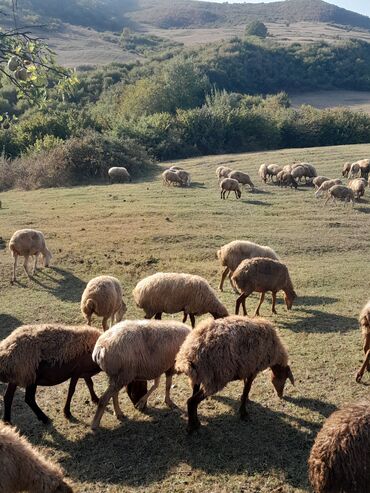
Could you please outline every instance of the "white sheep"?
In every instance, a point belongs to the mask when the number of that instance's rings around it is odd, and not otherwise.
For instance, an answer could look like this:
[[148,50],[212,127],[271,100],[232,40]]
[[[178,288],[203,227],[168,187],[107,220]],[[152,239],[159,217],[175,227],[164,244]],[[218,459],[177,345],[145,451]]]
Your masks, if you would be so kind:
[[264,183],[266,183],[268,175],[268,168],[267,164],[262,164],[259,169],[258,172],[258,174],[261,179]]
[[332,179],[324,181],[316,191],[315,193],[315,197],[317,198],[326,192],[333,186],[342,184],[342,181],[339,179]]
[[[236,180],[231,178],[224,178],[220,183],[221,195],[221,199],[225,199],[229,197],[231,191],[234,191],[235,195],[237,199],[240,199],[241,195],[241,190],[239,184],[240,183]],[[228,193],[227,197],[225,197],[226,193],[227,191]]]
[[345,202],[349,202],[352,203],[352,208],[354,205],[354,192],[348,187],[341,185],[333,185],[328,191],[328,196],[324,204],[325,206],[331,198],[335,205],[336,203],[336,199],[338,199]]
[[162,273],[160,272],[147,277],[140,281],[133,290],[133,297],[138,307],[142,308],[145,312],[145,318],[152,318],[154,315],[157,319],[161,319],[162,313],[174,314],[175,313],[184,312],[184,323],[189,315],[193,328],[195,325],[195,316],[209,313],[216,318],[224,317],[228,315],[228,311],[218,298],[215,292],[204,278],[195,275],[180,273]]
[[114,411],[118,419],[122,420],[124,416],[120,408],[118,400],[118,394],[121,389],[135,380],[154,380],[154,384],[142,398],[137,402],[136,407],[141,410],[145,407],[149,396],[158,388],[161,375],[166,373],[166,387],[165,402],[170,408],[175,406],[170,397],[170,392],[176,354],[190,331],[188,327],[182,323],[174,321],[154,321],[134,320],[121,322],[102,334],[97,341],[92,355],[93,359],[108,376],[109,384],[107,389],[100,399],[92,425],[93,430],[98,429],[103,413],[109,401],[113,396]]
[[222,178],[226,178],[231,171],[232,173],[232,169],[228,167],[223,166],[219,166],[216,170],[216,175],[220,181]]
[[124,167],[112,167],[108,170],[108,174],[110,183],[117,182],[130,182],[132,181],[131,176],[127,169]]
[[88,324],[91,325],[91,318],[94,313],[99,317],[103,317],[102,324],[104,331],[108,329],[108,319],[111,318],[111,325],[120,321],[121,321],[126,311],[126,306],[122,298],[123,295],[121,285],[118,279],[114,277],[104,275],[91,279],[88,283],[82,295],[81,302],[81,311]]
[[351,164],[350,169],[348,174],[348,178],[352,178],[357,177],[360,173],[360,177],[362,177],[367,178],[370,170],[370,159],[363,159],[355,162]]
[[267,167],[267,177],[268,175],[271,179],[272,182],[273,180],[274,175],[276,177],[279,172],[282,171],[282,167],[276,164],[269,164]]
[[23,229],[15,232],[10,240],[9,247],[11,254],[14,259],[12,280],[10,281],[15,282],[16,278],[16,269],[19,255],[24,257],[24,270],[29,279],[30,275],[28,268],[29,256],[35,256],[34,264],[32,272],[32,275],[34,275],[37,265],[38,256],[41,254],[43,258],[44,267],[48,267],[52,258],[52,255],[49,249],[47,248],[43,232],[32,229]]
[[165,170],[162,174],[163,185],[183,186],[183,182],[177,171],[170,170]]
[[190,186],[191,182],[191,178],[190,173],[184,170],[176,170],[176,173],[180,178],[184,186]]
[[324,182],[329,180],[330,179],[324,176],[318,176],[313,179],[313,183],[315,187],[315,188],[317,191]]
[[228,178],[234,179],[238,181],[240,185],[249,185],[252,190],[254,189],[254,185],[250,178],[248,174],[240,171],[235,170],[229,173]]
[[365,189],[367,185],[367,181],[363,178],[357,178],[353,179],[348,182],[348,186],[354,193],[356,199],[360,199],[365,193]]

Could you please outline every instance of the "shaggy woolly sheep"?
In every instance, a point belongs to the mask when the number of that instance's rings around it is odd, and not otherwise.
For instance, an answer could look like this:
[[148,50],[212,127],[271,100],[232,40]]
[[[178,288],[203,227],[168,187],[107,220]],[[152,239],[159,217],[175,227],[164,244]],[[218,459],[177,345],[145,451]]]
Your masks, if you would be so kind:
[[363,342],[363,348],[365,355],[365,359],[363,364],[357,374],[356,379],[357,382],[360,382],[364,373],[366,369],[370,372],[370,299],[363,308],[360,313],[359,318],[359,324],[362,332]]
[[249,185],[252,190],[254,189],[254,185],[250,178],[248,174],[240,171],[231,171],[233,172],[229,173],[228,178],[234,179],[238,181],[241,185]]
[[167,170],[163,172],[162,176],[163,184],[166,185],[183,186],[183,183],[181,178],[177,173],[177,171]]
[[25,401],[43,423],[48,423],[49,419],[38,406],[35,400],[35,396],[38,385],[45,386],[57,385],[70,379],[68,394],[64,409],[64,413],[67,418],[71,417],[70,404],[79,378],[84,378],[88,388],[93,402],[98,402],[98,398],[95,394],[91,377],[98,373],[100,369],[92,360],[91,355],[95,344],[100,334],[99,330],[85,326],[67,326],[60,324],[45,324],[41,325],[28,325],[22,326],[15,330],[5,339],[0,342],[0,381],[8,384],[4,397],[4,421],[11,422],[11,408],[13,399],[17,386],[25,388]]
[[176,172],[177,174],[180,178],[182,182],[182,185],[186,186],[190,186],[191,180],[191,179],[190,173],[184,170],[177,170]]
[[113,397],[114,410],[118,419],[123,419],[123,415],[118,402],[118,394],[121,388],[136,379],[141,380],[150,380],[154,379],[154,383],[145,396],[140,399],[136,405],[139,410],[144,408],[148,398],[157,388],[162,374],[166,373],[166,387],[165,402],[170,407],[175,407],[170,397],[170,392],[174,370],[175,357],[181,345],[191,330],[182,323],[174,321],[151,321],[135,320],[121,322],[102,334],[96,344],[93,354],[93,359],[108,376],[109,380],[108,388],[101,398],[92,425],[93,431],[98,428],[105,409],[111,397]]
[[268,176],[272,179],[270,180],[273,181],[273,177],[277,175],[281,170],[282,172],[282,167],[276,164],[269,164],[267,167],[267,178]]
[[316,190],[318,190],[323,183],[330,180],[328,178],[324,176],[318,176],[313,179],[313,183],[315,187]]
[[278,185],[281,186],[289,186],[296,189],[298,188],[298,184],[291,174],[292,173],[282,170],[276,175]]
[[268,168],[267,164],[262,164],[259,169],[258,174],[262,181],[266,183],[268,174]]
[[227,316],[228,312],[226,308],[217,297],[215,292],[204,278],[195,275],[180,273],[156,273],[141,280],[136,286],[133,291],[133,296],[137,305],[145,311],[145,318],[152,318],[161,319],[162,313],[167,313],[172,314],[184,311],[184,323],[189,315],[193,328],[195,325],[195,316],[201,315],[209,313],[215,318],[219,318]]
[[325,206],[331,198],[335,205],[336,203],[336,199],[347,202],[351,202],[353,208],[354,204],[354,192],[348,187],[341,185],[333,185],[328,191],[328,196],[324,204]]
[[234,191],[237,199],[240,199],[241,195],[241,190],[238,181],[234,179],[230,178],[224,178],[220,183],[221,195],[221,199],[226,199],[225,194],[226,196],[226,192],[228,192],[227,199],[229,196],[231,191]]
[[228,174],[233,171],[232,170],[232,169],[228,167],[223,166],[219,166],[216,170],[216,175],[220,181],[223,178],[227,178]]
[[241,262],[232,277],[232,281],[240,291],[242,293],[236,302],[236,314],[239,314],[240,305],[242,304],[244,316],[247,314],[245,303],[246,298],[253,292],[261,292],[260,301],[255,312],[255,316],[259,316],[259,310],[264,300],[265,292],[272,291],[272,313],[276,314],[275,303],[276,305],[276,293],[282,289],[285,294],[284,298],[288,310],[290,310],[296,297],[288,269],[285,265],[278,261],[270,258],[252,258]]
[[65,482],[63,470],[45,457],[13,428],[7,425],[0,424],[0,469],[1,473],[0,482],[0,493],[15,493],[27,491],[33,493],[73,493],[72,488]]
[[14,259],[13,269],[13,273],[11,281],[15,283],[16,277],[16,269],[19,255],[24,257],[24,264],[23,264],[26,275],[30,278],[30,274],[28,269],[29,257],[31,256],[35,256],[34,264],[32,272],[32,275],[34,275],[37,265],[38,256],[41,254],[43,257],[44,266],[48,268],[52,255],[46,245],[44,236],[42,232],[32,229],[23,229],[15,232],[10,240],[9,249]]
[[88,325],[91,325],[91,318],[94,313],[99,317],[103,317],[102,326],[104,331],[108,329],[108,319],[111,318],[111,325],[120,321],[121,321],[126,311],[126,306],[122,298],[123,295],[120,283],[115,277],[109,276],[99,276],[89,281],[82,295],[81,302],[81,310],[82,314],[86,320]]
[[245,317],[231,316],[217,321],[207,320],[202,322],[188,335],[177,356],[175,368],[189,377],[193,392],[187,403],[188,411],[188,432],[190,433],[201,426],[197,414],[197,408],[200,402],[207,397],[223,389],[229,382],[239,379],[244,381],[244,388],[239,412],[242,419],[247,419],[246,405],[252,383],[258,373],[270,367],[272,383],[281,399],[287,378],[294,384],[294,379],[288,363],[288,354],[275,329],[268,321],[262,319],[252,320]]
[[322,183],[315,193],[315,197],[317,198],[329,190],[332,186],[337,185],[339,185],[343,182],[339,179],[329,179],[331,180],[327,180]]
[[124,167],[113,167],[108,170],[108,174],[110,183],[117,182],[130,182],[132,181],[131,176],[127,169]]
[[370,443],[370,401],[365,401],[349,405],[339,410],[334,412],[325,422],[316,438],[308,461],[310,482],[315,493],[368,493],[370,489],[370,455],[369,451]]
[[226,269],[223,271],[219,287],[220,291],[223,291],[223,285],[227,275],[229,275],[231,285],[236,293],[238,293],[231,281],[232,274],[243,260],[255,257],[266,257],[279,260],[279,258],[274,250],[267,246],[260,245],[249,241],[236,240],[222,246],[217,252],[216,256],[220,260],[221,264]]
[[364,195],[367,184],[366,180],[363,178],[356,178],[348,182],[348,186],[353,192],[356,199],[359,199]]
[[350,162],[346,162],[343,167],[342,170],[342,176],[344,177],[348,177],[349,171],[350,173],[351,164]]

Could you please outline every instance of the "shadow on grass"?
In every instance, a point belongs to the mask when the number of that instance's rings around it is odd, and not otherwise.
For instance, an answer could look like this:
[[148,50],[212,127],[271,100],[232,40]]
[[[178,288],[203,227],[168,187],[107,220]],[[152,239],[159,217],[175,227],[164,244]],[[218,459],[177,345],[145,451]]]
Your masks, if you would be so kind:
[[370,206],[368,207],[357,207],[356,205],[355,210],[364,214],[370,214]]
[[255,188],[249,192],[252,193],[256,195],[272,195],[272,192],[263,189]]
[[[298,307],[293,314],[295,315],[294,320],[282,322],[281,326],[294,332],[320,333],[341,332],[347,332],[357,330],[358,324],[356,318],[339,315],[335,313],[331,313],[318,310],[301,308]],[[302,315],[298,314],[303,311]]]
[[241,202],[250,205],[262,206],[266,206],[269,207],[273,205],[271,203],[258,200],[255,200],[241,199]]
[[335,303],[339,301],[337,298],[322,296],[299,296],[296,301],[296,305],[299,306],[309,306],[322,305],[331,304]]
[[12,315],[0,313],[0,340],[6,338],[13,330],[22,325],[22,321],[17,318],[13,317]]
[[204,184],[206,183],[198,182],[191,182],[189,189],[190,188],[206,189],[208,187]]
[[[70,272],[54,266],[52,266],[46,269],[41,269],[36,272],[35,276],[32,277],[32,281],[43,289],[49,292],[62,301],[79,302],[83,291],[86,285],[86,283]],[[57,275],[50,275],[50,271]]]

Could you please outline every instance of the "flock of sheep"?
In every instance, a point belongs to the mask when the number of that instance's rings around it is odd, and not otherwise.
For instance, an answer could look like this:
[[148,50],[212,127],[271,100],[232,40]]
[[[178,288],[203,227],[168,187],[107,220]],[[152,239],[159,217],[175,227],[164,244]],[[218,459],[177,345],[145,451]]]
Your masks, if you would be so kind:
[[[272,293],[272,312],[276,313],[276,295],[283,290],[286,307],[290,310],[297,296],[287,267],[272,248],[247,241],[236,240],[221,247],[216,253],[223,270],[219,288],[222,292],[226,276],[237,295],[235,315],[231,315],[207,280],[199,276],[182,273],[156,273],[139,281],[133,291],[133,300],[144,312],[144,320],[122,320],[127,310],[120,281],[112,276],[99,276],[89,281],[81,297],[81,312],[88,325],[72,326],[57,324],[23,325],[0,342],[0,381],[7,384],[4,400],[4,423],[10,423],[13,397],[18,386],[25,388],[25,401],[40,421],[47,423],[49,419],[36,402],[36,386],[53,386],[69,380],[69,387],[64,409],[65,418],[71,418],[70,407],[78,379],[83,377],[97,409],[91,425],[92,430],[98,429],[106,407],[111,399],[117,420],[125,418],[119,404],[119,391],[125,387],[132,402],[138,410],[144,410],[151,394],[157,390],[162,373],[166,376],[165,402],[170,408],[177,407],[171,398],[172,377],[181,372],[189,378],[192,393],[187,402],[188,432],[192,433],[201,426],[197,407],[206,398],[220,391],[232,380],[243,380],[243,388],[239,412],[242,420],[248,417],[248,397],[253,381],[259,373],[270,368],[272,383],[278,396],[282,397],[287,379],[294,385],[294,378],[287,350],[273,325],[258,316],[267,291]],[[309,477],[315,493],[347,492],[364,493],[370,490],[369,472],[370,468],[370,403],[358,403],[333,413],[317,436],[309,457]],[[0,493],[23,491],[69,493],[73,491],[60,468],[45,458],[10,426],[0,424]],[[301,180],[312,181],[317,190],[316,195],[326,191],[329,198],[345,197],[353,201],[355,180],[366,180],[370,169],[370,160],[363,160],[345,167],[342,175],[353,178],[347,187],[336,184],[322,188],[330,179],[318,176],[314,167],[307,163],[281,168],[276,165],[262,165],[259,174],[264,182],[275,177],[279,185],[294,186]],[[47,267],[53,257],[40,231],[26,229],[15,232],[10,241],[9,247],[13,260],[12,284],[16,281],[18,257],[24,257],[23,268],[28,277],[35,272],[39,255]],[[221,167],[216,172],[220,182],[221,198],[232,191],[240,197],[240,185],[255,187],[246,173]],[[366,369],[370,371],[370,300],[362,310],[359,320],[363,335],[365,359],[355,378],[360,381]],[[190,186],[190,174],[178,167],[173,167],[162,174],[165,185]],[[102,371],[108,375],[108,387],[99,400],[94,390],[93,377]],[[257,291],[261,296],[253,318],[247,316],[246,298]],[[173,314],[183,312],[183,321],[162,320],[162,313]],[[93,315],[101,317],[103,332],[90,326]],[[196,324],[195,317],[210,313],[213,317]],[[113,181],[119,179],[120,173],[111,169],[108,174]],[[338,194],[338,186],[350,190],[352,194]],[[29,260],[34,257],[32,273],[29,268]],[[185,323],[189,317],[193,331]],[[147,382],[152,380],[152,385],[148,390]],[[240,305],[244,316],[239,316]]]

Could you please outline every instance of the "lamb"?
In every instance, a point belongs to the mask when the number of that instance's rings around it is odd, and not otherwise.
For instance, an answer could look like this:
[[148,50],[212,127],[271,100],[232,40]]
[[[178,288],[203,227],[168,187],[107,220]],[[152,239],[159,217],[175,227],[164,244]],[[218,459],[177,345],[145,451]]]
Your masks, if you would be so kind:
[[231,168],[223,166],[219,166],[216,170],[216,176],[218,177],[219,181],[223,178],[227,178],[228,174],[233,171]]
[[167,170],[163,172],[162,176],[163,184],[166,185],[183,186],[183,182],[181,178],[177,173],[177,171]]
[[267,164],[262,164],[259,169],[258,174],[263,182],[266,183],[268,174],[268,168]]
[[127,308],[122,298],[123,295],[120,283],[115,277],[109,276],[99,276],[89,281],[82,295],[81,302],[81,311],[88,325],[91,326],[91,318],[94,313],[99,317],[103,317],[102,326],[104,331],[108,329],[108,319],[111,318],[111,325],[122,320]]
[[308,461],[310,482],[315,493],[368,493],[370,486],[369,472],[370,468],[370,456],[369,452],[370,436],[370,401],[363,401],[346,406],[334,412],[325,422],[316,438]]
[[228,312],[226,308],[217,297],[215,292],[204,278],[195,275],[180,273],[156,273],[141,280],[136,286],[133,291],[133,297],[138,307],[142,308],[145,312],[145,318],[151,319],[154,315],[156,319],[161,319],[162,313],[174,314],[183,311],[184,315],[183,322],[186,322],[188,314],[193,328],[195,325],[195,316],[201,315],[209,313],[215,318],[219,318],[228,316]]
[[240,199],[241,195],[241,190],[238,181],[234,179],[230,178],[224,178],[220,183],[221,195],[221,199],[226,199],[225,194],[226,196],[226,192],[228,192],[227,199],[229,196],[231,191],[234,191],[237,199]]
[[273,181],[273,177],[277,175],[282,169],[282,167],[276,164],[269,164],[267,167],[267,176],[269,176],[271,177],[271,181]]
[[118,400],[118,393],[122,387],[137,379],[154,380],[154,384],[144,396],[135,404],[138,409],[142,410],[145,406],[149,397],[158,387],[161,374],[166,373],[166,387],[165,402],[170,408],[175,406],[170,397],[170,392],[174,370],[175,357],[186,337],[190,333],[190,329],[182,323],[174,321],[150,321],[136,320],[121,322],[102,334],[96,343],[92,358],[109,377],[109,386],[101,398],[91,427],[95,431],[99,426],[104,410],[112,396],[115,413],[118,419],[122,420],[124,416],[120,408]]
[[359,318],[359,324],[362,332],[363,342],[363,349],[365,354],[365,358],[364,362],[362,366],[358,372],[355,380],[359,383],[361,380],[366,368],[370,372],[370,299],[363,308],[360,313]]
[[359,199],[364,195],[367,184],[366,180],[363,178],[356,178],[354,179],[349,181],[348,186],[353,192],[356,199]]
[[236,240],[222,246],[217,252],[217,257],[225,268],[222,275],[219,287],[220,291],[223,291],[223,285],[227,275],[229,275],[231,285],[236,293],[238,293],[231,281],[232,275],[236,269],[243,260],[255,257],[265,257],[280,260],[276,253],[272,248],[254,243],[249,241]]
[[108,171],[109,181],[110,183],[117,182],[131,182],[132,180],[131,176],[127,169],[124,167],[111,167]]
[[246,420],[248,416],[246,406],[251,386],[257,374],[266,369],[271,368],[271,380],[279,397],[282,399],[285,383],[288,378],[294,386],[294,378],[288,363],[288,354],[275,329],[266,319],[252,320],[245,317],[232,316],[219,320],[206,320],[202,322],[188,335],[177,356],[175,368],[189,377],[193,392],[192,396],[187,400],[188,414],[188,425],[187,430],[190,434],[201,426],[197,414],[198,404],[207,397],[223,389],[229,382],[239,379],[244,381],[244,387],[239,411],[241,419]]
[[240,171],[231,171],[233,172],[229,173],[228,178],[234,179],[238,181],[240,185],[249,185],[252,190],[254,189],[254,185],[250,178],[248,174]]
[[350,162],[346,162],[343,167],[342,170],[342,176],[344,177],[348,177],[349,171],[350,173],[351,164]]
[[330,179],[324,176],[318,176],[313,179],[313,183],[315,187],[316,190],[318,190],[323,183],[329,180]]
[[180,178],[182,182],[182,185],[186,186],[190,186],[191,180],[190,173],[184,170],[177,170],[176,173]]
[[329,189],[328,192],[328,196],[324,204],[325,206],[331,198],[335,205],[336,203],[336,199],[338,199],[347,202],[351,202],[353,208],[354,202],[354,192],[348,187],[341,185],[335,185]]
[[315,193],[315,197],[317,198],[323,194],[323,193],[328,191],[332,186],[337,185],[339,185],[343,182],[339,179],[329,179],[331,180],[324,181]]
[[0,424],[0,468],[1,472],[0,485],[0,493],[16,493],[25,491],[33,493],[73,493],[72,489],[67,483],[64,476],[64,471],[58,466],[49,460],[34,447],[12,427]]
[[289,186],[296,189],[298,188],[298,184],[296,180],[293,177],[291,173],[283,170],[277,174],[277,182],[279,186]]
[[272,313],[276,315],[275,303],[276,305],[276,293],[282,289],[285,294],[284,298],[288,311],[292,308],[293,302],[297,296],[294,290],[287,266],[276,260],[269,258],[258,258],[247,259],[241,262],[232,277],[232,281],[242,293],[236,301],[236,309],[235,313],[239,314],[240,305],[242,304],[244,315],[247,315],[245,303],[246,298],[253,292],[261,292],[260,301],[255,312],[255,316],[259,316],[259,310],[264,300],[265,294],[268,290],[272,292]]
[[68,326],[60,324],[43,324],[41,325],[24,325],[15,330],[6,338],[0,342],[0,381],[8,384],[4,397],[4,421],[10,423],[12,402],[17,386],[25,388],[25,401],[40,420],[44,423],[48,423],[49,419],[38,406],[35,400],[35,396],[38,385],[45,386],[57,385],[70,379],[68,394],[64,409],[65,418],[71,418],[70,404],[79,378],[84,378],[93,402],[97,404],[98,398],[94,391],[92,377],[100,372],[100,368],[92,361],[91,356],[95,344],[100,334],[99,330],[85,326]]
[[44,266],[48,267],[52,258],[52,255],[49,249],[47,248],[43,232],[32,229],[23,229],[15,232],[10,240],[9,249],[14,259],[13,268],[13,272],[11,282],[14,283],[16,279],[16,270],[19,255],[24,257],[24,264],[23,264],[26,275],[30,278],[30,274],[28,269],[29,257],[31,256],[35,256],[34,264],[32,272],[33,276],[37,266],[37,261],[40,254],[42,254]]

